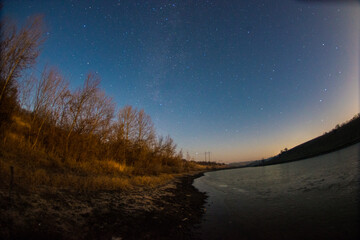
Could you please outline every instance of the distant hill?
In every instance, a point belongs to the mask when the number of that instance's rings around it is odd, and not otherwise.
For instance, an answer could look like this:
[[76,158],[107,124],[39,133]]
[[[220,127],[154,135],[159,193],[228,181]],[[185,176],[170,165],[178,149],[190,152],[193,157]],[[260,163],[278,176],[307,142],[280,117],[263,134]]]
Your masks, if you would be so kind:
[[262,161],[258,162],[257,166],[260,166],[276,164],[294,161],[316,156],[334,151],[356,143],[360,141],[360,114],[357,114],[354,118],[347,122],[337,126],[331,131],[309,141],[299,145],[289,150],[285,149],[278,155],[266,161]]
[[244,162],[233,162],[228,164],[229,169],[230,168],[234,168],[243,167],[247,166],[253,162],[255,161],[246,161]]

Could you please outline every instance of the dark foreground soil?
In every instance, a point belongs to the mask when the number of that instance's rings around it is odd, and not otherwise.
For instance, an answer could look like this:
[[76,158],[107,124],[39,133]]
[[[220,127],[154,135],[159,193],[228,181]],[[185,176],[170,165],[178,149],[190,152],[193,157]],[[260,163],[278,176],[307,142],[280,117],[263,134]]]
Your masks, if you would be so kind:
[[172,182],[156,188],[138,189],[130,191],[102,191],[87,193],[77,193],[69,191],[44,188],[32,192],[14,189],[10,200],[8,196],[9,192],[4,189],[0,189],[0,239],[118,239],[195,239],[199,238],[194,232],[204,212],[205,194],[200,192],[192,186],[193,180],[202,174],[188,175],[176,179]]

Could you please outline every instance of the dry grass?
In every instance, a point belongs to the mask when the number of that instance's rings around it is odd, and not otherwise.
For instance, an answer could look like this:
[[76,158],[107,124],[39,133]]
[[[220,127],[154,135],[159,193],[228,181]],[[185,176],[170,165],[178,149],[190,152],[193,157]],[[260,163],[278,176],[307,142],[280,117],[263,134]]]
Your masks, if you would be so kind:
[[124,164],[119,163],[112,160],[104,160],[100,161],[96,160],[92,160],[87,162],[79,162],[68,160],[63,164],[63,166],[72,171],[78,174],[87,175],[100,175],[117,176],[130,175],[133,171],[133,167],[128,166]]
[[182,167],[180,173],[169,173],[171,169],[157,169],[155,174],[146,174],[135,167],[126,165],[109,159],[100,161],[99,160],[83,161],[78,162],[73,160],[69,160],[63,161],[57,157],[47,153],[40,149],[34,150],[25,144],[19,145],[19,138],[15,139],[8,138],[6,145],[0,148],[0,184],[5,188],[9,188],[10,178],[10,166],[14,166],[14,186],[26,189],[32,189],[43,186],[80,191],[113,190],[124,190],[136,187],[154,187],[168,182],[175,177],[192,170],[204,170],[204,167],[193,163],[189,163]]
[[[97,169],[98,174],[86,172],[89,174],[61,173],[52,172],[44,168],[40,168],[33,170],[27,169],[12,163],[7,162],[0,158],[0,164],[1,182],[4,187],[9,187],[10,179],[10,166],[14,166],[14,185],[17,186],[29,189],[29,188],[33,189],[39,186],[46,186],[58,188],[82,191],[107,190],[123,190],[130,189],[137,186],[153,187],[168,182],[175,176],[171,174],[163,174],[156,176],[134,176],[121,174],[116,176],[113,171],[122,172],[120,173],[127,171],[127,166],[115,163],[111,161],[101,164],[106,167]],[[80,164],[81,173],[84,173],[84,168],[91,172],[95,172],[94,168],[90,168],[88,165]],[[109,173],[100,172],[103,170]]]

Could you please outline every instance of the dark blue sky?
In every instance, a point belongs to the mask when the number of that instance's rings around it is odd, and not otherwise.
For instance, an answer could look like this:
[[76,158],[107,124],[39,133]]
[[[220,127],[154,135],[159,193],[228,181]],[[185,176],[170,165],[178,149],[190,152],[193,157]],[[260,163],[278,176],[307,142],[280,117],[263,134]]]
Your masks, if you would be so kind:
[[252,1],[41,1],[12,0],[3,2],[2,15],[23,23],[27,17],[38,13],[43,14],[47,27],[48,38],[35,69],[41,70],[45,64],[57,66],[71,83],[72,87],[80,86],[87,72],[96,72],[101,76],[103,88],[115,101],[119,107],[129,104],[145,110],[152,118],[159,133],[172,136],[180,149],[199,160],[204,159],[204,151],[210,151],[212,159],[225,162],[255,159],[272,156],[284,148],[288,148],[319,135],[359,112],[359,58],[360,4],[356,0],[340,4],[333,0],[328,3],[288,0]]

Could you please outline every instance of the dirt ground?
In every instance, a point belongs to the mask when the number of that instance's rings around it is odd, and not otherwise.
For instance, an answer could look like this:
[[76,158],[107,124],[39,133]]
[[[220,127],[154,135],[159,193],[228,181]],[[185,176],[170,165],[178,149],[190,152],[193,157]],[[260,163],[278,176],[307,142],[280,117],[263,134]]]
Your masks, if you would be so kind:
[[139,188],[128,191],[100,191],[84,193],[42,187],[32,191],[19,190],[15,186],[9,199],[9,189],[0,189],[0,239],[118,239],[195,239],[199,238],[193,232],[199,223],[204,212],[205,194],[200,192],[192,186],[193,179],[202,175],[198,173],[177,178],[169,183],[155,188]]

